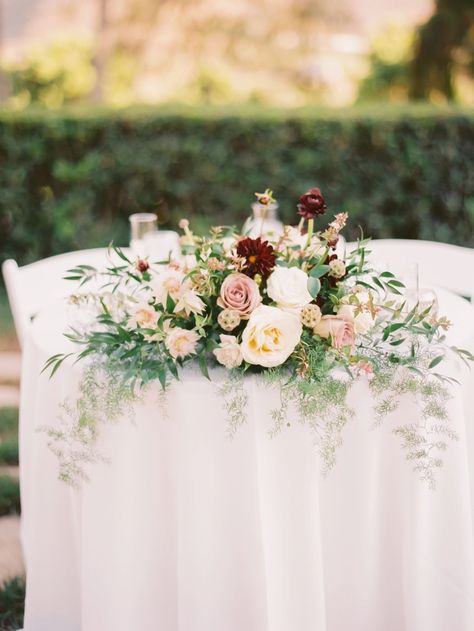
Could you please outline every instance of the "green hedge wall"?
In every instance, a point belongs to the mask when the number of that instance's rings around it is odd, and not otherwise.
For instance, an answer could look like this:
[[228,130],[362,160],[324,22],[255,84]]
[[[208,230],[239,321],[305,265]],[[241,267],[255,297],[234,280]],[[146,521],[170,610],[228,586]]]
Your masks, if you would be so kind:
[[284,112],[276,111],[157,110],[153,109],[48,113],[38,111],[0,114],[0,258],[14,256],[22,263],[57,252],[107,243],[111,237],[121,244],[128,240],[127,214],[138,211],[158,211],[163,223],[173,226],[182,215],[209,224],[240,222],[246,217],[254,192],[271,187],[279,199],[284,220],[295,221],[295,199],[311,185],[320,185],[333,212],[345,209],[353,215],[349,237],[356,237],[358,225],[375,237],[424,238],[474,246],[474,113],[457,109],[419,108],[388,110],[381,107],[377,110],[315,111]]

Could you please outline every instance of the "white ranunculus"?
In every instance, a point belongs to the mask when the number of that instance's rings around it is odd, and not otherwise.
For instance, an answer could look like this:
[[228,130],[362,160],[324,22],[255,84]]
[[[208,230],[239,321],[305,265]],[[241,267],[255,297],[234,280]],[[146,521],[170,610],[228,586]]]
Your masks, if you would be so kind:
[[268,278],[267,285],[267,294],[280,308],[287,309],[300,309],[310,303],[313,299],[307,288],[308,282],[308,275],[302,270],[296,267],[277,267]]
[[354,321],[353,322],[354,326],[354,330],[356,334],[364,334],[368,332],[372,327],[374,323],[374,320],[370,312],[364,310],[356,315],[356,309],[355,305],[343,304],[338,311],[338,315],[343,315]]
[[253,311],[245,328],[242,335],[241,349],[244,360],[249,363],[266,367],[274,367],[283,364],[291,354],[300,340],[302,330],[302,326],[300,318],[291,313],[275,307],[263,305]]

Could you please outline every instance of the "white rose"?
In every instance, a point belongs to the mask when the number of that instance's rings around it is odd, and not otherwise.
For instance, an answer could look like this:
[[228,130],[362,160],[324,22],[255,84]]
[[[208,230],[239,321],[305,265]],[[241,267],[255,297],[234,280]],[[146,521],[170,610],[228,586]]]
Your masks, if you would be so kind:
[[245,328],[242,335],[241,349],[244,360],[249,363],[266,367],[273,367],[283,364],[291,354],[300,340],[302,329],[301,319],[293,314],[275,307],[263,305],[253,311]]
[[241,349],[236,337],[222,334],[220,337],[220,346],[213,351],[213,353],[219,363],[223,365],[228,369],[236,368],[241,364],[243,359]]
[[355,315],[356,307],[353,305],[344,304],[340,308],[337,315],[343,315],[347,317],[353,321],[354,326],[354,330],[356,334],[363,334],[367,333],[374,324],[374,320],[370,312],[364,310]]
[[277,267],[269,277],[267,283],[267,293],[270,298],[277,303],[278,306],[285,309],[300,309],[310,303],[313,299],[307,288],[308,282],[308,275],[302,270],[296,267]]

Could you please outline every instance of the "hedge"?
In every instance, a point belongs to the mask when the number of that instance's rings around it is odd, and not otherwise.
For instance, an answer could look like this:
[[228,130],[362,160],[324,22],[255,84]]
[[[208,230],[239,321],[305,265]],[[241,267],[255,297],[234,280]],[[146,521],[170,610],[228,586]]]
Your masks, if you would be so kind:
[[13,513],[20,514],[21,510],[19,480],[8,475],[0,475],[0,517]]
[[265,111],[242,111],[137,109],[120,111],[4,112],[0,115],[0,259],[12,255],[22,263],[62,251],[105,244],[113,237],[117,243],[127,243],[129,213],[140,211],[158,211],[162,223],[173,226],[183,216],[210,224],[226,224],[244,221],[255,192],[271,187],[279,200],[283,219],[295,221],[295,199],[311,185],[321,186],[332,211],[347,210],[352,216],[350,238],[357,236],[358,226],[375,237],[397,237],[431,239],[474,246],[474,115],[472,111],[413,107],[393,110]]

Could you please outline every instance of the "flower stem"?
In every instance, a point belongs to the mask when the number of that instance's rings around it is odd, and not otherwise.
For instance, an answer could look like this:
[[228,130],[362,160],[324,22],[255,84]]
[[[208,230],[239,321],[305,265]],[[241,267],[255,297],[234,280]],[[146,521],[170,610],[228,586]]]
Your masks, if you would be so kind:
[[309,247],[313,233],[314,227],[314,219],[310,219],[308,222],[308,226],[307,241],[305,247],[305,249]]

